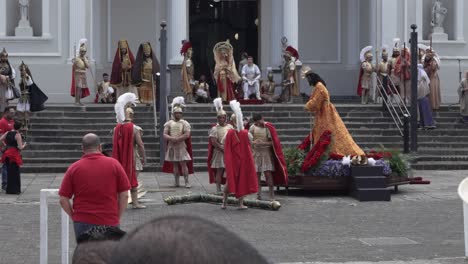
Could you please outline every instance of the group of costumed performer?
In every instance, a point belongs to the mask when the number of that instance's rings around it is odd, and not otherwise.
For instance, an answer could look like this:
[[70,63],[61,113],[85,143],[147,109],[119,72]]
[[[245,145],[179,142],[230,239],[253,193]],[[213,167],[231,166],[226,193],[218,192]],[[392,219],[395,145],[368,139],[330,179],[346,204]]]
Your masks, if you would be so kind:
[[76,56],[73,60],[72,73],[72,78],[71,89],[70,93],[72,97],[75,97],[75,104],[82,105],[80,100],[90,95],[90,92],[88,87],[86,73],[90,66],[88,58],[86,55],[87,49],[86,47],[87,39],[80,39],[78,48]]
[[185,107],[184,98],[180,96],[174,98],[171,105],[172,119],[164,124],[164,138],[166,141],[166,149],[165,160],[163,166],[162,171],[168,173],[173,173],[175,180],[175,187],[180,187],[179,179],[182,174],[184,178],[186,188],[190,188],[188,175],[193,173],[193,159],[191,139],[191,126],[186,120],[182,119],[183,115],[183,111],[182,107]]
[[132,83],[138,87],[138,97],[141,103],[149,105],[153,103],[153,94],[158,99],[158,94],[159,90],[156,86],[156,76],[160,71],[160,65],[151,46],[152,45],[149,42],[141,43],[138,50],[136,59],[132,68]]
[[346,156],[355,156],[364,157],[365,155],[364,151],[356,144],[339,115],[333,104],[330,101],[330,97],[325,82],[318,74],[313,72],[310,67],[304,65],[302,72],[302,78],[307,79],[309,84],[314,89],[308,101],[305,106],[305,109],[310,112],[315,113],[314,120],[314,126],[312,130],[312,143],[316,143],[323,133],[328,130],[332,133],[333,139],[329,147],[330,153]]
[[[115,106],[116,118],[118,123],[114,129],[113,134],[113,142],[112,157],[119,161],[127,174],[131,187],[131,191],[132,207],[136,209],[141,209],[146,207],[139,203],[138,198],[137,162],[135,161],[135,157],[139,157],[144,164],[145,156],[145,152],[143,143],[141,137],[141,129],[133,123],[133,118],[134,112],[131,106],[135,106],[137,102],[137,97],[132,93],[125,93],[118,98]],[[139,155],[135,155],[135,151],[137,151]],[[136,145],[138,149],[134,150]]]
[[215,62],[215,66],[214,75],[216,82],[218,90],[218,95],[222,98],[223,102],[228,102],[235,99],[235,84],[242,80],[237,71],[233,55],[233,48],[228,39],[227,41],[217,43],[214,47],[213,50]]

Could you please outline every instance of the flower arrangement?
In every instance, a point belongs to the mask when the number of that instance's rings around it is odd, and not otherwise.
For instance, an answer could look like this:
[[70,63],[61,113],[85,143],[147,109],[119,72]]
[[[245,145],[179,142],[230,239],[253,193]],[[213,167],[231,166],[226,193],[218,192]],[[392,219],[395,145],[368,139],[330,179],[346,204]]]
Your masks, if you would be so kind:
[[393,172],[401,176],[407,176],[409,171],[411,170],[410,165],[410,156],[406,155],[395,149],[387,150],[381,146],[381,151],[370,150],[366,155],[369,158],[373,158],[377,161],[377,165],[382,163],[389,164],[389,168],[384,168],[384,175],[389,175]]
[[[301,167],[302,172],[306,172],[310,170],[311,168],[316,166],[320,164],[321,159],[323,155],[327,150],[329,145],[330,145],[332,137],[332,135],[331,131],[327,130],[322,133],[317,143],[313,145],[312,149],[308,152]],[[326,158],[329,155],[325,155]]]
[[301,170],[301,166],[304,160],[305,156],[306,155],[304,151],[298,148],[288,148],[284,150],[284,155],[287,165],[287,167],[288,175],[293,176],[297,175]]

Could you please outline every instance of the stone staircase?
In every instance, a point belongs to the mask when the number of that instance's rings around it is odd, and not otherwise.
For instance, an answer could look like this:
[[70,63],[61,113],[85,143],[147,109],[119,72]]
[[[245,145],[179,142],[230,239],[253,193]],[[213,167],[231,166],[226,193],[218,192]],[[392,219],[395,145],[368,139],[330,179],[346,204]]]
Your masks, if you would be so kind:
[[[64,172],[69,165],[81,157],[81,139],[84,134],[91,132],[98,134],[103,142],[112,142],[111,131],[115,125],[115,115],[113,111],[113,105],[100,105],[90,104],[82,107],[67,105],[48,105],[47,110],[34,114],[31,121],[32,127],[28,135],[29,146],[23,153],[24,165],[21,171],[30,173],[49,172]],[[419,130],[419,151],[417,155],[417,163],[412,166],[416,169],[468,169],[468,126],[459,122],[458,107],[452,107],[444,106],[436,113],[437,129],[429,131]],[[386,113],[381,111],[381,105],[365,105],[349,104],[336,104],[337,109],[357,143],[365,150],[378,149],[382,146],[389,148],[402,149],[403,143],[402,139],[390,116]],[[267,121],[272,122],[277,128],[283,147],[295,147],[310,130],[310,115],[302,110],[304,105],[270,105],[242,106],[244,116],[250,116],[254,113],[262,113]],[[192,124],[192,137],[195,167],[195,171],[206,171],[207,143],[208,129],[216,122],[215,113],[211,105],[203,104],[188,105],[184,118]],[[138,106],[136,110],[136,124],[140,125],[144,130],[143,140],[145,144],[147,155],[147,166],[144,171],[160,171],[159,160],[159,139],[155,134],[152,107]]]

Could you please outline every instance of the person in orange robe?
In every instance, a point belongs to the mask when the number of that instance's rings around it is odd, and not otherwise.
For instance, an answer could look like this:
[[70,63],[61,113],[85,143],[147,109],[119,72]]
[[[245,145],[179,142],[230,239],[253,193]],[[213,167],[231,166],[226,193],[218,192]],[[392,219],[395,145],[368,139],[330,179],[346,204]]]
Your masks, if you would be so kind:
[[332,132],[332,142],[329,147],[330,149],[330,153],[338,154],[346,156],[348,155],[355,156],[365,156],[364,152],[354,141],[334,106],[330,101],[330,97],[325,83],[319,75],[315,73],[308,67],[304,66],[302,73],[302,78],[307,78],[310,86],[315,87],[305,107],[307,111],[315,113],[314,126],[312,133],[313,141],[318,140],[324,131],[328,130]]

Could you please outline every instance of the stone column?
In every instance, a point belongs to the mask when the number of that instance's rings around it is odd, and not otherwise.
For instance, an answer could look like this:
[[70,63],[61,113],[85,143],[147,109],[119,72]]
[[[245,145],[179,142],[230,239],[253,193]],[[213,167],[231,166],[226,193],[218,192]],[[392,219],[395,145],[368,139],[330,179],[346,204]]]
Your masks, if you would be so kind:
[[270,52],[270,57],[271,65],[274,69],[278,69],[278,68],[282,63],[282,55],[281,38],[284,36],[283,31],[283,0],[271,0],[272,7],[271,22],[271,27]]
[[359,0],[347,0],[345,4],[346,4],[346,16],[345,14],[346,21],[345,30],[347,38],[346,45],[345,44],[346,50],[346,64],[353,65],[357,64],[359,61]]
[[167,56],[168,60],[168,66],[170,73],[170,93],[169,91],[170,100],[176,96],[182,95],[181,80],[181,64],[184,58],[180,54],[180,49],[182,45],[182,40],[188,39],[188,4],[187,0],[172,0],[167,2],[167,8],[168,22],[167,26],[168,34]]
[[[79,41],[82,38],[86,38],[86,24],[87,24],[86,20],[87,16],[86,17],[87,8],[86,10],[88,0],[70,0],[69,5],[69,57],[67,61],[71,64],[71,60],[75,57],[76,53],[76,49],[78,49]],[[87,46],[89,53],[90,46],[88,41]]]
[[[392,0],[382,0],[381,9],[382,7],[382,14],[380,17],[382,21],[381,24],[383,26],[379,29],[382,33],[381,39],[381,43],[389,45],[390,51],[390,55],[392,48],[391,46],[394,38],[398,37],[398,25],[397,21],[401,18],[399,17],[398,13],[401,12],[398,8],[398,1]],[[401,43],[406,40],[402,37]]]
[[298,15],[298,0],[283,0],[283,34],[288,40],[288,45],[292,46],[298,50],[300,55],[300,50],[298,44],[299,33],[298,30],[298,24],[299,20]]
[[465,15],[464,12],[464,0],[456,0],[455,3],[455,10],[449,10],[450,13],[450,11],[455,12],[455,40],[462,41],[464,40],[464,26],[463,28]]
[[50,0],[42,0],[42,37],[46,38],[51,37],[50,30]]
[[188,39],[188,4],[187,0],[172,0],[168,2],[168,22],[167,26],[168,32],[168,54],[169,64],[180,64],[184,58],[180,55],[180,51],[182,40]]
[[5,37],[6,35],[7,16],[7,15],[6,6],[7,8],[6,2],[8,0],[0,0],[0,37]]

